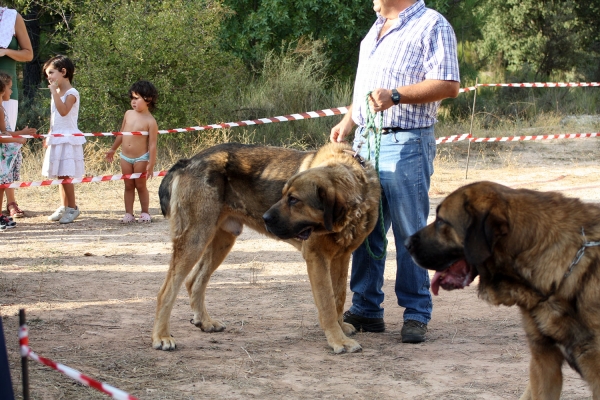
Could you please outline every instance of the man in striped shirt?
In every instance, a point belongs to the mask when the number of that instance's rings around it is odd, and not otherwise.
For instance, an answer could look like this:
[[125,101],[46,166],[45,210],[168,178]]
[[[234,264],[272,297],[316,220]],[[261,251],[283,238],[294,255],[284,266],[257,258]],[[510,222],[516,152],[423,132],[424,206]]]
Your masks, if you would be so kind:
[[[379,127],[380,112],[384,113],[379,158],[379,171],[382,189],[383,218],[386,232],[392,227],[396,245],[396,272],[395,291],[399,306],[405,307],[401,341],[408,343],[424,342],[432,310],[432,302],[428,272],[415,264],[402,244],[406,238],[426,225],[429,212],[429,188],[436,148],[433,129],[441,99],[457,97],[460,85],[456,39],[452,27],[442,15],[425,7],[423,0],[372,0],[378,18],[361,43],[359,61],[354,89],[353,104],[349,112],[331,131],[330,141],[343,141],[356,124],[354,146],[364,158],[375,157],[375,134],[365,129],[369,112],[368,107],[377,114],[375,120]],[[350,287],[353,292],[352,305],[344,315],[344,321],[363,331],[380,332],[385,330],[382,308],[385,259],[377,260],[371,257],[364,244],[353,253]],[[376,256],[384,252],[384,237],[379,222],[369,237],[370,248]]]

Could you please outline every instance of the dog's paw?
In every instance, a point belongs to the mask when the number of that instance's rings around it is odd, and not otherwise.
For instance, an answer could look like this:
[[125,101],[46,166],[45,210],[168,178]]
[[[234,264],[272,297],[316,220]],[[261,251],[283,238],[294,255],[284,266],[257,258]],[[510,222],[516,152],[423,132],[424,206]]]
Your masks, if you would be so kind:
[[356,341],[352,339],[347,339],[344,343],[344,347],[348,353],[362,352],[362,348],[360,344]]
[[360,344],[356,341],[348,338],[345,340],[340,344],[336,344],[332,346],[334,354],[339,354],[347,352],[350,353],[361,352],[362,348]]
[[153,338],[153,348],[159,350],[164,350],[166,351],[171,350],[175,350],[176,348],[176,344],[174,338],[171,336],[159,336],[161,337],[157,337]]
[[341,328],[345,335],[350,336],[354,335],[357,331],[355,327],[352,324],[344,322],[340,322],[340,324]]
[[194,325],[202,330],[202,331],[211,333],[214,332],[221,332],[225,330],[226,326],[225,324],[218,320],[210,319],[210,318],[203,321],[197,321],[194,317],[190,322]]

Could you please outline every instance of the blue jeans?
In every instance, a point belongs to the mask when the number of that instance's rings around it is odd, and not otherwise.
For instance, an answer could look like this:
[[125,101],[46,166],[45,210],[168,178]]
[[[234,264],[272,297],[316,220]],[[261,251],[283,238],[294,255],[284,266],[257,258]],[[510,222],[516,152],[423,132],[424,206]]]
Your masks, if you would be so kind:
[[[427,324],[431,318],[432,306],[432,299],[429,291],[430,283],[428,272],[415,264],[403,244],[405,239],[426,225],[429,212],[429,198],[428,194],[436,149],[435,138],[431,127],[398,132],[382,135],[379,158],[379,170],[382,192],[383,219],[386,233],[392,226],[396,247],[396,272],[395,291],[398,304],[405,308],[404,320],[415,320]],[[353,254],[350,287],[353,294],[350,312],[356,315],[371,318],[383,318],[384,310],[381,306],[385,296],[382,290],[385,259],[375,261],[368,253],[364,243]],[[385,248],[380,220],[368,238],[371,250],[376,255],[381,255]],[[366,141],[363,137],[364,128],[359,127],[356,132],[354,143],[355,150],[361,141]],[[371,161],[375,160],[375,148],[374,135],[370,134]],[[360,150],[361,156],[368,158],[367,143],[363,143]]]

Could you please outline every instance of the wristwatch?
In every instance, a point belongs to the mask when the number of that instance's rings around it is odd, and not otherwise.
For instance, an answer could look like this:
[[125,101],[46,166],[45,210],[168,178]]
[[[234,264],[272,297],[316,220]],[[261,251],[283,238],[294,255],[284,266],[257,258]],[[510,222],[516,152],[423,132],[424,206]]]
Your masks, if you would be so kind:
[[392,89],[392,93],[391,98],[394,104],[395,105],[396,105],[400,104],[401,96],[399,92],[395,89],[396,88]]

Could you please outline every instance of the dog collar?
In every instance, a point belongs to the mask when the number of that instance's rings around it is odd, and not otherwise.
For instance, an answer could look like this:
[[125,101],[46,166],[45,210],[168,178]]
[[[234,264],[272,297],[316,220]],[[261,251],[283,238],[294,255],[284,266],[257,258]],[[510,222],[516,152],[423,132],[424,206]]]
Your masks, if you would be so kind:
[[572,262],[567,271],[564,275],[564,278],[567,278],[572,272],[575,265],[577,265],[583,256],[587,247],[589,247],[600,246],[600,241],[592,242],[588,242],[585,236],[584,230],[582,226],[582,234],[584,241],[581,248],[578,250]]
[[364,158],[358,154],[359,148],[356,152],[349,150],[343,150],[348,154],[349,154],[359,163],[361,167],[366,168],[366,163]]

